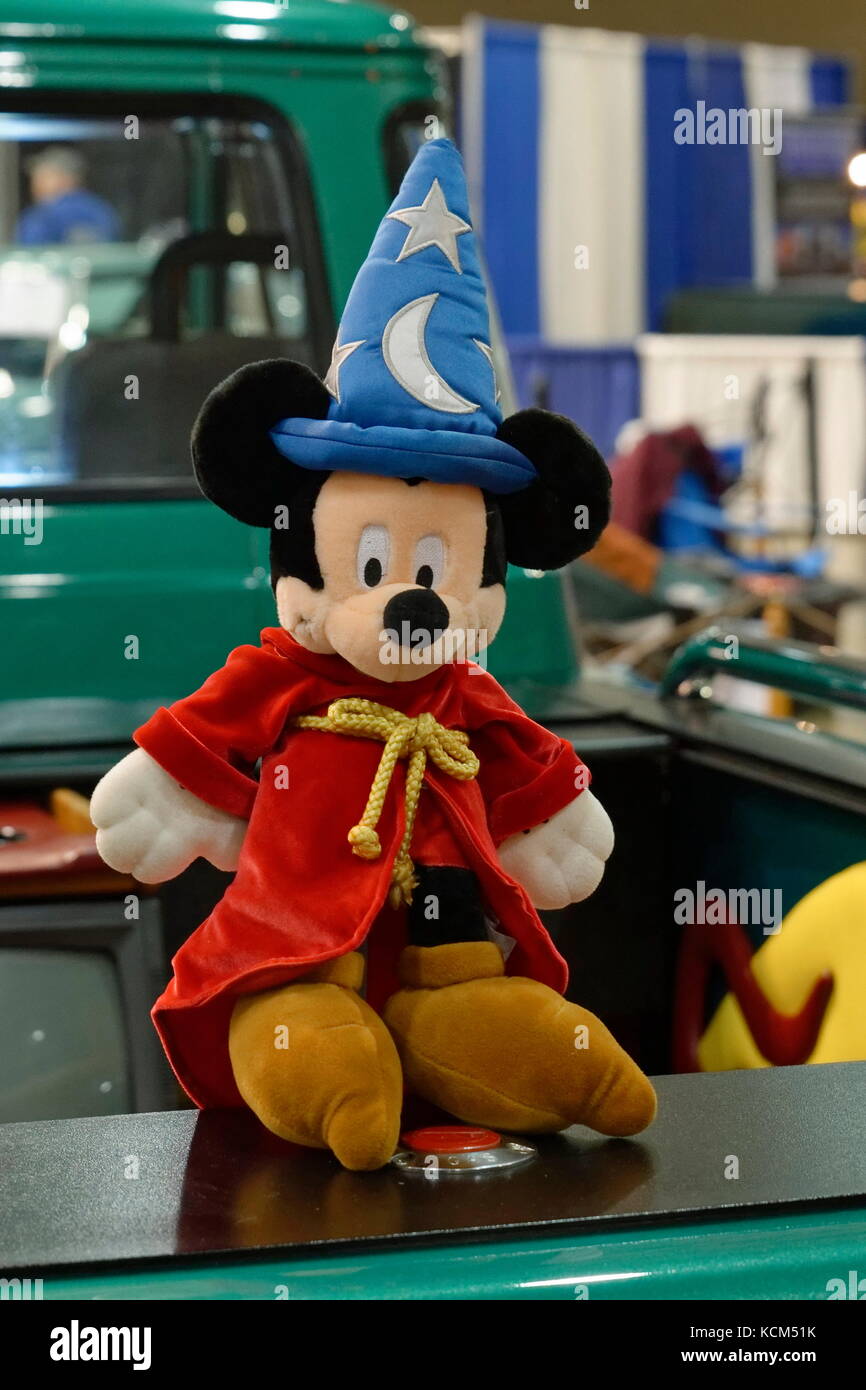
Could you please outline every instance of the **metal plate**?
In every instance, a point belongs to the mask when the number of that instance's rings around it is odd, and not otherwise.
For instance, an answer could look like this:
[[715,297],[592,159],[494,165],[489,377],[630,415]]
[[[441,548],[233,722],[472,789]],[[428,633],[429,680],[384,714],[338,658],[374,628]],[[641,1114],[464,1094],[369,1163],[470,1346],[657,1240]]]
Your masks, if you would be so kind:
[[147,1258],[274,1249],[347,1248],[358,1242],[464,1237],[471,1232],[493,1238],[527,1230],[551,1234],[699,1218],[707,1215],[831,1200],[866,1199],[866,1063],[659,1078],[660,1113],[653,1127],[637,1140],[606,1140],[578,1127],[558,1136],[536,1138],[539,1159],[481,1182],[420,1182],[392,1167],[369,1174],[348,1173],[324,1152],[294,1149],[269,1135],[247,1111],[181,1112],[0,1126],[0,1272],[28,1268],[41,1274],[62,1265],[125,1264]]
[[400,1148],[391,1161],[392,1165],[402,1172],[416,1174],[430,1181],[449,1175],[474,1176],[496,1175],[505,1169],[512,1169],[528,1162],[537,1156],[538,1150],[533,1144],[522,1142],[503,1136],[500,1145],[489,1149],[447,1153],[426,1153],[416,1150]]

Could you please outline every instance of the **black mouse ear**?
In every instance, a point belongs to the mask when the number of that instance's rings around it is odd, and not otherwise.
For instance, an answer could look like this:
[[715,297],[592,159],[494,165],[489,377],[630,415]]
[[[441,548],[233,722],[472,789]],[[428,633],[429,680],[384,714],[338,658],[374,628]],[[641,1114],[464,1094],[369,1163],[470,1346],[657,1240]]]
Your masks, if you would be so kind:
[[245,365],[226,379],[210,393],[200,411],[192,430],[191,449],[195,475],[203,494],[232,516],[252,526],[271,527],[277,507],[288,501],[298,482],[308,474],[278,452],[269,435],[269,430],[283,418],[292,417],[319,419],[326,417],[331,399],[321,380],[306,365],[284,359],[272,359]]
[[611,479],[605,461],[590,439],[566,417],[533,407],[516,413],[502,422],[496,436],[518,450],[534,464],[538,475],[525,489],[497,498],[503,521],[507,561],[522,567],[545,570],[558,569],[592,548],[609,520]]

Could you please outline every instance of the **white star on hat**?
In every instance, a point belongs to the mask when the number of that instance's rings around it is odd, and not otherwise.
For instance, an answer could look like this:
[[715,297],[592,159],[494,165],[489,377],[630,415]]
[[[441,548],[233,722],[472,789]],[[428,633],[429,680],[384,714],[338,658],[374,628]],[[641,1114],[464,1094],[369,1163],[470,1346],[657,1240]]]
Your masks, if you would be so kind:
[[441,250],[456,271],[462,274],[457,243],[457,237],[471,230],[471,225],[449,210],[438,179],[433,182],[421,206],[401,209],[387,214],[388,218],[401,222],[410,228],[397,259],[400,261],[426,248],[434,246]]
[[491,368],[493,375],[495,394],[495,403],[498,404],[501,399],[501,390],[499,389],[493,353],[492,346],[479,339],[475,338],[472,340],[487,360]]
[[323,381],[325,386],[329,393],[338,404],[340,403],[339,376],[340,369],[346,358],[366,340],[358,340],[341,346],[335,342],[333,346],[330,364]]

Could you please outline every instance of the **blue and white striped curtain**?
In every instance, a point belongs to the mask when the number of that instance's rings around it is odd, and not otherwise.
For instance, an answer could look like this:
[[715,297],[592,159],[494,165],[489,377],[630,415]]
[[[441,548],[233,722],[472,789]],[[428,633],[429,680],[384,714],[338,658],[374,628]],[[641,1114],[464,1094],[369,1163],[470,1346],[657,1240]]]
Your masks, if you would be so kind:
[[757,145],[677,145],[674,140],[675,112],[704,100],[707,109],[780,108],[790,116],[848,100],[849,71],[845,62],[799,49],[750,44],[734,48],[693,39],[669,43],[632,35],[560,26],[535,26],[473,20],[466,24],[462,141],[491,273],[506,333],[536,336],[552,344],[623,341],[648,328],[655,328],[668,295],[683,286],[769,283],[772,275],[773,163]]

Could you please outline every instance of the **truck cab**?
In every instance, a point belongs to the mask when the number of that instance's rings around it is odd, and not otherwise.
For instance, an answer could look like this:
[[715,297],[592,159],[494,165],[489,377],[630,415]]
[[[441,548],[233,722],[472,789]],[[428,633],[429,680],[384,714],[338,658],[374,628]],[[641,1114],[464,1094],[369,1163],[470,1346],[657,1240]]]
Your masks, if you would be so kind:
[[128,738],[142,712],[193,687],[272,618],[266,536],[242,527],[202,500],[192,479],[187,442],[195,414],[208,391],[242,363],[284,355],[325,371],[339,311],[379,218],[418,144],[438,121],[443,97],[440,63],[401,12],[369,5],[222,0],[32,1],[25,25],[16,6],[0,0],[0,601],[3,659],[0,681],[0,744],[22,748]]

